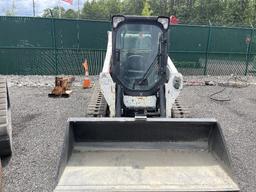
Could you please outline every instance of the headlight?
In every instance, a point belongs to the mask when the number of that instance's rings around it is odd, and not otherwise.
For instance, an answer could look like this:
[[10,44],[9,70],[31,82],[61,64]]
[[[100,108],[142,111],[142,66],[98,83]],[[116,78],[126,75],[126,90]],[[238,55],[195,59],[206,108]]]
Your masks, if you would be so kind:
[[113,28],[116,28],[120,22],[124,21],[126,19],[122,16],[114,16],[112,19],[112,24]]
[[158,22],[162,24],[164,29],[167,30],[169,26],[169,18],[165,17],[159,17],[157,20]]
[[181,85],[182,82],[180,81],[182,81],[180,77],[176,76],[173,78],[173,87],[176,89],[180,89]]

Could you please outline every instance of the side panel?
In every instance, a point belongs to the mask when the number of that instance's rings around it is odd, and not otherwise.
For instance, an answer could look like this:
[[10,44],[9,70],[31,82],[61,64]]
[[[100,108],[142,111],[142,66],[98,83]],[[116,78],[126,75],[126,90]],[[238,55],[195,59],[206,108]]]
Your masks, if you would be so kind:
[[116,96],[115,91],[116,90],[115,85],[110,74],[110,68],[112,56],[112,32],[108,32],[108,42],[106,55],[102,72],[100,73],[100,77],[99,79],[101,91],[104,96],[105,100],[106,100],[109,107],[110,113],[110,117],[114,117],[115,115],[115,100]]
[[168,56],[168,63],[167,68],[169,71],[169,79],[167,83],[165,85],[166,104],[166,116],[168,117],[172,117],[172,107],[176,99],[179,95],[183,87],[183,78],[182,76],[177,70],[170,58]]

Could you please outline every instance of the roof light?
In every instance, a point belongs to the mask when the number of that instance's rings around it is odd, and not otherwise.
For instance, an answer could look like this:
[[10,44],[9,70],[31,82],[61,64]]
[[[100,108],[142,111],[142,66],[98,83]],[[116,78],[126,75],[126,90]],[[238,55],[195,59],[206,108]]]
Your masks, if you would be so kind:
[[123,22],[125,20],[124,16],[114,16],[112,19],[112,24],[113,28],[116,28],[117,27],[119,23]]
[[169,26],[169,18],[165,17],[160,17],[156,20],[160,23],[161,23],[164,29],[167,30]]

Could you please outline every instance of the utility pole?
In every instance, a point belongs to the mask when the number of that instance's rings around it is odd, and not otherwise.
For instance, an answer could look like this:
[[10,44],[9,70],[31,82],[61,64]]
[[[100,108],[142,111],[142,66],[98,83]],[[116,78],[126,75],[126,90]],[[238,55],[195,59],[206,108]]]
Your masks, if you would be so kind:
[[59,18],[61,18],[61,13],[60,0],[58,0],[58,6]]
[[80,19],[80,0],[78,0],[78,19]]
[[33,17],[35,17],[35,0],[33,0]]
[[15,0],[13,0],[12,3],[12,16],[15,16],[15,8],[16,10],[15,4]]

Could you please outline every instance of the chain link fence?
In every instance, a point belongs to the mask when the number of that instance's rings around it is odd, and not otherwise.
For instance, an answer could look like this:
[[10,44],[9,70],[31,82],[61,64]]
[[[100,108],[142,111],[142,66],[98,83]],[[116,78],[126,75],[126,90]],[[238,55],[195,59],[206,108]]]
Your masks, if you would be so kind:
[[255,32],[254,28],[243,28],[211,26],[201,26],[178,25],[170,27],[170,35],[169,54],[177,67],[185,74],[190,75],[228,75],[232,74],[241,75],[255,74],[256,70],[255,56],[256,46]]
[[[63,74],[76,75],[83,74],[82,62],[86,58],[88,58],[90,74],[95,75],[99,74],[102,68],[105,56],[107,43],[107,31],[112,29],[109,21],[76,20],[21,17],[0,17],[0,74],[42,75],[58,75]],[[254,75],[256,72],[256,33],[253,27],[249,28],[222,27],[209,25],[210,26],[182,25],[171,25],[169,31],[169,55],[180,72],[184,75],[228,75],[232,74],[241,75]]]

